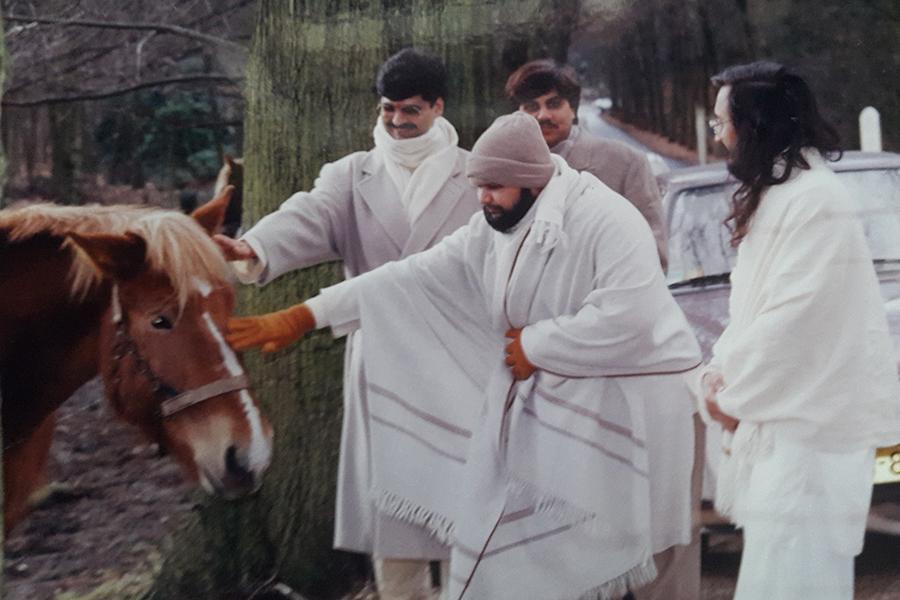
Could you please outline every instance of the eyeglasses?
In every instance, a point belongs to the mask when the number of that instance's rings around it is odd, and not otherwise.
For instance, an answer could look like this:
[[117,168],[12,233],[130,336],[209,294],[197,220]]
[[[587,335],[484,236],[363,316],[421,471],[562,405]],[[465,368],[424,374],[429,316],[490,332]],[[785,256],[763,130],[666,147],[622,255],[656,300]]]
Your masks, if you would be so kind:
[[385,102],[378,105],[379,112],[383,113],[392,114],[398,110],[403,114],[409,117],[417,117],[421,115],[422,111],[422,107],[415,105],[405,105],[398,108],[393,104]]
[[713,118],[708,121],[708,125],[709,127],[715,135],[720,135],[725,124],[730,123],[730,120],[724,120],[717,118]]

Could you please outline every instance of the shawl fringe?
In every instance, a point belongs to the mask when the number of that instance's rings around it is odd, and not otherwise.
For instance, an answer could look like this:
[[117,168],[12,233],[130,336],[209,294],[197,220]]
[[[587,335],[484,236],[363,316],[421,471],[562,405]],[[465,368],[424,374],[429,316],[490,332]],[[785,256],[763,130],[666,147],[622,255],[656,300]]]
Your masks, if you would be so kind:
[[596,520],[595,514],[574,506],[569,502],[555,495],[550,494],[542,490],[532,483],[516,478],[510,478],[508,485],[508,490],[512,495],[517,496],[533,504],[537,513],[544,514],[556,521],[563,523],[583,523],[588,527],[588,523]]
[[376,491],[375,504],[378,511],[398,520],[422,527],[441,543],[447,545],[451,545],[453,532],[453,522],[444,516],[424,508],[396,494],[384,490]]
[[751,423],[741,423],[735,433],[730,440],[730,448],[726,448],[730,454],[723,460],[720,470],[719,479],[716,486],[715,507],[720,514],[735,521],[735,505],[738,488],[746,485],[749,480],[754,463],[771,453],[773,444],[771,432],[763,431],[759,424]]
[[658,574],[653,558],[648,556],[641,564],[634,567],[625,573],[611,580],[576,597],[564,598],[559,600],[618,600],[630,591],[638,588],[654,580]]

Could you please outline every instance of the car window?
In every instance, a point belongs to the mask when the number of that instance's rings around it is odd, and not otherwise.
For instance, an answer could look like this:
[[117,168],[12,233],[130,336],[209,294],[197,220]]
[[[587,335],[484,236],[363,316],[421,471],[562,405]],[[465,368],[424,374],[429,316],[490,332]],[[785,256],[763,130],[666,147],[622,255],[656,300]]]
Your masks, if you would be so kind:
[[668,284],[707,276],[730,273],[736,256],[736,250],[730,246],[730,232],[723,223],[730,211],[730,197],[737,187],[733,184],[685,189],[672,198],[669,237],[669,247]]
[[[670,202],[671,217],[669,223],[669,267],[667,281],[671,284],[692,279],[730,273],[736,257],[736,250],[730,246],[730,232],[723,223],[730,211],[730,200],[737,184],[723,184],[686,189],[677,193]],[[900,263],[900,169],[878,169],[840,172],[837,174],[849,190],[851,200],[857,203],[858,210],[873,257],[881,264],[880,268],[897,268]]]
[[853,171],[839,173],[839,177],[849,190],[851,199],[859,206],[859,213],[872,254],[876,261],[900,261],[900,169],[881,169],[877,170]]

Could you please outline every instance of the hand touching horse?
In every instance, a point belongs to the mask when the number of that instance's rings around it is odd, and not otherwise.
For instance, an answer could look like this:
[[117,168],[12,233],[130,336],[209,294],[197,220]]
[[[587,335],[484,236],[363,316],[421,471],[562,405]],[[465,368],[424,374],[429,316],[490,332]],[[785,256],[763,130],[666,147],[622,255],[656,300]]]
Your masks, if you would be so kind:
[[5,520],[7,531],[26,515],[28,495],[41,485],[54,425],[54,412],[77,388],[100,372],[108,399],[116,413],[173,454],[188,477],[210,492],[232,497],[255,491],[271,457],[272,431],[249,387],[242,365],[223,337],[226,322],[233,309],[234,293],[228,281],[226,264],[208,235],[220,226],[233,188],[228,187],[219,197],[194,212],[194,219],[175,212],[129,207],[65,207],[41,205],[0,212],[0,395],[2,399]]

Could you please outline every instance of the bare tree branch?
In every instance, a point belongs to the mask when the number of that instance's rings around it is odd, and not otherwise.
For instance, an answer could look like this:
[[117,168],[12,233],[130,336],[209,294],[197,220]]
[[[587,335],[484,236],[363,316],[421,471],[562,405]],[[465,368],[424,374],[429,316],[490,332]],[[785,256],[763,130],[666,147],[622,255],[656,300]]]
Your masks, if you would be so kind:
[[129,87],[77,95],[48,97],[32,100],[20,101],[3,99],[2,106],[7,107],[31,107],[35,106],[66,103],[90,100],[98,100],[123,95],[143,89],[179,84],[206,83],[214,82],[223,83],[237,83],[238,79],[222,75],[210,74],[200,74],[190,76],[178,77],[139,83]]
[[76,19],[63,19],[48,17],[31,17],[23,15],[5,15],[4,20],[11,22],[18,22],[75,26],[110,29],[145,30],[182,36],[246,52],[246,48],[242,45],[226,39],[174,25],[147,23],[136,23],[116,21],[99,21]]

